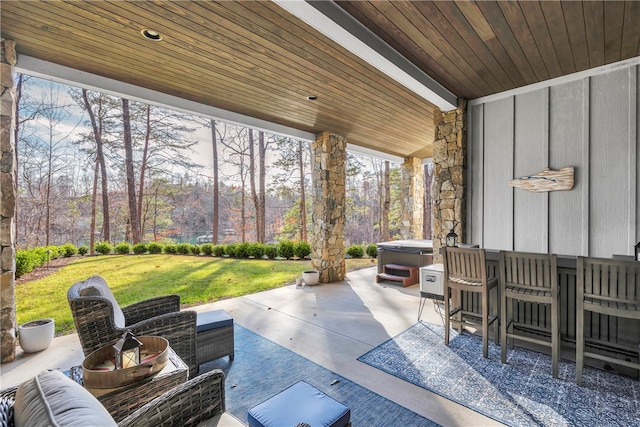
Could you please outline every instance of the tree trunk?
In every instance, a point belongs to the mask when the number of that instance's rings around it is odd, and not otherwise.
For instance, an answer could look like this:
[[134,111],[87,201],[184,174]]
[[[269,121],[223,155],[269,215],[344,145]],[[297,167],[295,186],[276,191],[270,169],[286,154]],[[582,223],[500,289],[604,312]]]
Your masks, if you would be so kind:
[[246,188],[245,179],[243,176],[241,179],[241,242],[245,243],[246,239],[246,211],[245,213],[246,198],[245,194]]
[[[18,147],[20,124],[20,102],[22,95],[22,87],[24,76],[21,72],[17,76],[17,81],[15,89],[14,104],[15,123],[14,134],[14,142],[15,146],[14,155],[14,160],[16,167],[19,165],[18,158]],[[14,243],[19,241],[18,231],[19,233],[19,227],[15,226],[14,231],[15,229]],[[19,204],[19,198],[16,198],[16,213],[19,209],[18,202]]]
[[96,144],[96,161],[100,169],[101,175],[102,207],[103,205],[103,221],[102,240],[108,242],[110,241],[110,227],[109,204],[109,198],[106,167],[106,164],[103,153],[103,142],[101,136],[101,127],[99,127],[87,96],[87,90],[83,88],[82,93],[85,108],[89,115]]
[[256,214],[258,226],[258,232],[257,241],[261,243],[265,243],[266,239],[266,183],[265,185],[266,177],[266,147],[264,137],[264,132],[260,131],[259,134],[259,183],[258,206]]
[[431,240],[433,236],[432,223],[432,193],[431,188],[433,180],[433,164],[428,163],[424,165],[424,172],[425,194],[423,206],[423,234],[425,238]]
[[159,188],[157,185],[154,192],[154,200],[153,215],[153,219],[152,230],[154,242],[157,241],[157,230],[158,208],[158,192]]
[[140,227],[136,202],[135,181],[133,159],[133,146],[131,134],[130,117],[129,104],[127,99],[122,99],[123,115],[123,134],[125,154],[125,165],[128,203],[129,207],[129,222],[131,229],[131,233],[132,241],[134,245],[141,242]]
[[299,139],[298,158],[298,165],[300,176],[300,240],[307,242],[307,230],[306,207],[306,194],[305,190],[304,169],[304,152],[303,141]]
[[249,131],[249,180],[251,195],[253,201],[255,213],[256,217],[255,216],[256,237],[259,242],[260,229],[259,212],[259,204],[258,195],[256,189],[256,182],[255,171],[256,167],[255,162],[255,152],[253,132],[251,128]]
[[142,210],[144,196],[145,180],[149,151],[149,142],[151,133],[150,114],[150,105],[146,105],[146,127],[145,138],[140,169],[140,171],[138,201],[138,216],[140,223],[140,234],[141,240],[144,235],[145,223]]
[[216,123],[215,120],[211,120],[213,155],[213,200],[212,237],[212,241],[214,244],[218,244],[219,226],[219,177],[218,156]]
[[390,166],[389,161],[385,161],[384,167],[383,194],[384,194],[382,203],[381,222],[381,237],[382,241],[390,241],[389,228],[389,221],[390,199]]
[[98,182],[99,172],[100,165],[96,159],[94,167],[94,175],[92,191],[91,206],[90,238],[89,249],[90,256],[95,254],[94,245],[95,247],[96,212],[97,196],[97,186]]
[[47,163],[47,175],[45,191],[45,197],[44,201],[45,205],[45,246],[49,246],[51,243],[50,239],[51,227],[51,193],[53,170],[53,129],[49,125],[49,141]]

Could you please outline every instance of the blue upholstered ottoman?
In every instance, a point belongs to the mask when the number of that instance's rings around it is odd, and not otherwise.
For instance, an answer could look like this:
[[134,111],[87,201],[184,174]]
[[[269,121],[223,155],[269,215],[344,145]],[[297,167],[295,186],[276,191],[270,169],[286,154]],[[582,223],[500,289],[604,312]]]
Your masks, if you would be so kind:
[[249,427],[293,427],[304,422],[312,427],[344,427],[350,424],[350,409],[304,381],[300,381],[248,411]]
[[229,356],[230,362],[234,357],[234,322],[232,317],[223,310],[213,310],[197,314],[196,337],[196,363],[198,366],[202,364],[225,356]]

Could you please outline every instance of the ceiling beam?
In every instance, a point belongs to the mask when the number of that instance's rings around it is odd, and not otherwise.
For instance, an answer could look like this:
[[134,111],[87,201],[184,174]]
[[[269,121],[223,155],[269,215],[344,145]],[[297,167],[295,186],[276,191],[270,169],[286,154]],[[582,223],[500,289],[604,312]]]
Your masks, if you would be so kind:
[[426,100],[444,111],[456,109],[457,97],[420,69],[403,56],[332,1],[278,0],[272,0],[277,4],[365,61]]

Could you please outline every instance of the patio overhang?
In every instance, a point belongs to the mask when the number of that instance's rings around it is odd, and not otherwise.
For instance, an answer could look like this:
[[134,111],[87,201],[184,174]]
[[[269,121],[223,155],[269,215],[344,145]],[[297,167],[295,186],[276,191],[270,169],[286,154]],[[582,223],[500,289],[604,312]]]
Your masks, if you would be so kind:
[[[142,88],[211,107],[208,112],[226,119],[225,113],[263,129],[269,123],[288,132],[314,135],[327,130],[344,136],[349,144],[400,158],[432,156],[434,108],[445,109],[455,104],[455,97],[475,99],[640,55],[640,5],[636,2],[412,2],[346,1],[324,2],[121,2],[2,2],[2,37],[16,41],[19,68],[25,56],[63,66],[77,72],[108,78],[132,88]],[[161,41],[146,40],[140,32],[145,29],[159,32]],[[316,101],[306,100],[309,95],[318,96]]]

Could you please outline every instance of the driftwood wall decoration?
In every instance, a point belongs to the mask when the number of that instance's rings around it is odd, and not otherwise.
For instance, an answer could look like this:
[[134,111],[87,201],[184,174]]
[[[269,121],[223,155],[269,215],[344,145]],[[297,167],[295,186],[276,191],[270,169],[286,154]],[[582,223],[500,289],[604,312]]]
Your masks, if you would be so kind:
[[509,186],[514,187],[521,188],[525,190],[536,192],[542,192],[566,190],[572,189],[574,185],[574,167],[566,167],[559,170],[552,170],[546,167],[543,171],[536,174],[515,179],[509,181]]

